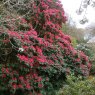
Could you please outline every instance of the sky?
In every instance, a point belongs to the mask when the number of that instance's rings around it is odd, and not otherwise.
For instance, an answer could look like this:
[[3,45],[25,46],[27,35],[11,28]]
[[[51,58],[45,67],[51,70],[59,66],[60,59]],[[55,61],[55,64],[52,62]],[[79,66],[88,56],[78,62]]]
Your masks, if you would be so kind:
[[[67,13],[69,16],[70,18],[71,16],[73,23],[74,21],[78,29],[79,28],[86,28],[87,27],[95,24],[95,8],[92,8],[90,5],[87,9],[86,16],[88,19],[88,23],[87,23],[83,25],[79,23],[80,21],[80,19],[81,21],[84,15],[84,11],[82,14],[83,15],[77,15],[76,11],[79,9],[81,2],[81,0],[61,0],[61,1],[63,5],[63,9],[64,7],[65,13]],[[92,0],[94,1],[95,1],[95,0]]]

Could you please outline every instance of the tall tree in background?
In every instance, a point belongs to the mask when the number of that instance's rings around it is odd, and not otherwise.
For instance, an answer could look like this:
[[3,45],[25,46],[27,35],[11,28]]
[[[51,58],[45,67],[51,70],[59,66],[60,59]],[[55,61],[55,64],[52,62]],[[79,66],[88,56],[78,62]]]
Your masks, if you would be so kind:
[[95,7],[95,0],[81,0],[81,3],[79,9],[77,10],[77,14],[80,15],[83,13],[84,13],[83,19],[79,22],[82,24],[84,24],[88,22],[88,18],[86,17],[86,13],[89,6],[93,7],[94,9]]
[[78,44],[85,42],[84,38],[85,34],[85,30],[80,28],[81,29],[78,29],[74,26],[69,25],[69,23],[64,24],[62,25],[62,29],[64,34],[69,35],[72,37],[70,38],[75,38]]

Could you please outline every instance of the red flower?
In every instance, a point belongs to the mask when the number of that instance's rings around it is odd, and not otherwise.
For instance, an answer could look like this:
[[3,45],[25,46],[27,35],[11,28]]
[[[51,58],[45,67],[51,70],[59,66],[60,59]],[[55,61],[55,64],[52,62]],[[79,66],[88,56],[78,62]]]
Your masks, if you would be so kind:
[[39,88],[42,88],[43,86],[40,82],[38,85]]
[[40,77],[38,77],[37,82],[41,82],[42,80],[42,78]]
[[24,87],[20,84],[19,83],[18,88],[22,89]]
[[43,55],[42,50],[40,47],[36,46],[37,53],[40,55]]
[[25,79],[23,78],[25,77],[21,76],[18,78],[22,81]]
[[17,89],[17,86],[14,82],[12,85],[13,89]]
[[30,90],[31,88],[30,84],[28,82],[26,85],[26,89]]
[[44,59],[44,57],[37,57],[37,61],[40,62],[44,63],[45,61],[46,63],[46,59]]

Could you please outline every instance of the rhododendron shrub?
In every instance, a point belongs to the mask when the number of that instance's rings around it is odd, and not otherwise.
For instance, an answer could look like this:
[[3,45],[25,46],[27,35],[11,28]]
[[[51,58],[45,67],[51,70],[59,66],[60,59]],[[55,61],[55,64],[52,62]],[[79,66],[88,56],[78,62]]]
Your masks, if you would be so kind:
[[[0,39],[0,52],[1,50],[0,57],[0,89],[9,91],[10,95],[17,95],[15,94],[20,95],[22,92],[22,95],[47,95],[51,94],[52,95],[52,91],[56,90],[62,86],[62,82],[66,79],[66,75],[72,73],[72,72],[76,74],[77,75],[79,74],[84,76],[88,75],[90,69],[91,65],[89,62],[88,58],[83,52],[79,51],[77,51],[72,47],[70,38],[68,35],[64,35],[61,30],[62,24],[63,23],[65,23],[66,19],[65,14],[64,16],[64,11],[61,4],[59,0],[33,0],[35,1],[30,3],[30,9],[31,13],[23,18],[19,19],[19,21],[13,21],[10,23],[14,23],[15,27],[11,26],[7,21],[7,25],[11,27],[6,27],[6,32],[1,26]],[[85,67],[86,69],[87,73],[85,73]]]

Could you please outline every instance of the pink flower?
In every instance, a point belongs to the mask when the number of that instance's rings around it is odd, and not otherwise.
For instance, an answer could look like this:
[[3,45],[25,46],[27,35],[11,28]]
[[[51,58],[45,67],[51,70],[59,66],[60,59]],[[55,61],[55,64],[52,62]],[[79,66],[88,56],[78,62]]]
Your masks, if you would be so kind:
[[37,57],[37,61],[42,62],[42,63],[46,62],[46,58],[45,60],[44,57]]
[[32,77],[36,79],[38,78],[38,76],[35,72]]
[[32,33],[33,35],[37,36],[37,32],[33,30]]
[[5,70],[8,75],[9,73],[9,69],[7,67],[6,70]]
[[36,46],[37,53],[40,55],[43,55],[42,50],[40,47]]
[[87,65],[90,70],[92,66],[91,63],[88,63]]
[[18,88],[22,88],[24,87],[20,84],[19,83]]
[[25,79],[23,78],[25,77],[21,76],[18,78],[22,81]]
[[19,33],[14,31],[8,31],[8,33],[11,37],[15,37],[19,39],[21,39],[21,37]]
[[43,41],[42,38],[37,38],[37,39],[41,45],[42,43],[43,45]]
[[26,84],[26,89],[29,89],[27,90],[31,89],[31,87],[29,83]]
[[33,63],[34,61],[33,57],[32,59],[31,57],[29,60],[30,63]]
[[13,89],[16,89],[17,87],[17,86],[14,82],[12,85]]
[[41,88],[44,86],[40,83],[39,85],[38,83],[38,87]]
[[38,77],[37,82],[41,82],[42,80],[42,78],[40,77]]
[[28,57],[27,56],[18,54],[19,59],[22,61],[24,61],[28,63],[29,61]]

